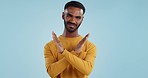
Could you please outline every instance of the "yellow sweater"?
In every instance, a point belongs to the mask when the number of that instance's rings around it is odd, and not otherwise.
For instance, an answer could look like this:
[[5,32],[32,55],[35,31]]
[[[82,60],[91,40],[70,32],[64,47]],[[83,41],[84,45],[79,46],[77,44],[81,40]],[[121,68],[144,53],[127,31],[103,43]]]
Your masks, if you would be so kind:
[[62,36],[59,36],[58,38],[63,45],[65,49],[62,54],[58,53],[57,47],[56,46],[53,40],[46,44],[44,48],[44,52],[46,67],[48,73],[51,77],[52,78],[88,78],[88,76],[91,72],[94,66],[94,62],[96,57],[96,49],[95,45],[87,40],[82,49],[81,53],[78,54],[74,52],[74,49],[79,42],[83,37],[81,36],[73,38],[66,38]]

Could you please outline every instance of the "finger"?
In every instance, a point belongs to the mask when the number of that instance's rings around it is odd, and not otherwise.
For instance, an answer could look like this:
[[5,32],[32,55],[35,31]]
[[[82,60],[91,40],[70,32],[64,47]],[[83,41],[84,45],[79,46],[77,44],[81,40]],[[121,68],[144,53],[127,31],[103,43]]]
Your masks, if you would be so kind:
[[59,43],[59,41],[55,33],[53,32],[52,31],[52,36],[54,41],[57,43]]
[[85,39],[89,39],[88,38],[90,34],[88,33],[85,37]]
[[55,42],[55,40],[56,34],[52,31],[52,37]]
[[82,39],[82,43],[84,43],[88,38],[90,34],[89,33]]
[[80,46],[82,46],[87,40],[90,34],[88,33],[79,43]]

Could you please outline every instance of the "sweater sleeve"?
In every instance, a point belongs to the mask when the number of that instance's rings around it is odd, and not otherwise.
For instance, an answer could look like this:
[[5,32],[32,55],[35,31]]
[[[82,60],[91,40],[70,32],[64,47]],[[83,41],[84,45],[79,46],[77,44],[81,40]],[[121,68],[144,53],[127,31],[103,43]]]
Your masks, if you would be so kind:
[[50,49],[50,47],[46,45],[44,48],[44,52],[45,60],[46,67],[48,74],[52,77],[56,77],[57,76],[66,69],[67,65],[69,64],[65,58],[60,59],[62,60],[57,61]]
[[72,54],[68,51],[67,52],[66,48],[62,54],[69,63],[82,73],[86,75],[89,75],[91,72],[94,66],[94,62],[96,57],[96,49],[95,45],[91,44],[88,48],[86,52],[87,52],[86,57],[83,59],[82,59],[77,56]]

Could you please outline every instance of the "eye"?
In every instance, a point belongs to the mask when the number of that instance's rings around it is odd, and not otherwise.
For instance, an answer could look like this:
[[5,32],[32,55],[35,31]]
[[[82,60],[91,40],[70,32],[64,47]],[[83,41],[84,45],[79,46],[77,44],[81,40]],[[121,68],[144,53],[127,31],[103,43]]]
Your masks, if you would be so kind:
[[72,15],[71,14],[67,14],[67,17],[72,17]]
[[81,19],[81,16],[76,16],[76,19]]

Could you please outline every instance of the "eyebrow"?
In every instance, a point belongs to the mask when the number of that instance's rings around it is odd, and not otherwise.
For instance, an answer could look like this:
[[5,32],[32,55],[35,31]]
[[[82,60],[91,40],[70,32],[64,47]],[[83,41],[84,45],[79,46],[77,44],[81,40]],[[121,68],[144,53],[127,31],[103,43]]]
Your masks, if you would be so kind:
[[[66,14],[70,16],[73,17],[73,15],[69,13]],[[81,18],[83,16],[74,16],[77,18]]]
[[73,15],[69,13],[66,14],[72,17]]

